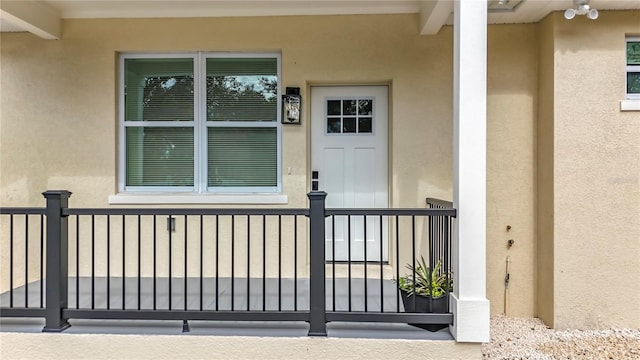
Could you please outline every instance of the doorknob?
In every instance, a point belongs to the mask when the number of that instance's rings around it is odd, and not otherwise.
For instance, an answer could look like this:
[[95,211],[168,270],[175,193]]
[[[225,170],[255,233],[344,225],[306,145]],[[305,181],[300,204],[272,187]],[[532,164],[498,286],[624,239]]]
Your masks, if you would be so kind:
[[318,186],[319,172],[317,171],[312,171],[312,191],[318,191],[319,187]]

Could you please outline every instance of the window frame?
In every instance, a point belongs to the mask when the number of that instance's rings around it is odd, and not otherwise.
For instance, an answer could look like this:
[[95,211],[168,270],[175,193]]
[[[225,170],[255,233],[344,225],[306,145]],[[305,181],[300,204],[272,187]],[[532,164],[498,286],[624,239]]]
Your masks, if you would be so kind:
[[[130,193],[142,195],[146,193],[155,194],[169,194],[173,193],[207,195],[222,194],[226,195],[235,194],[277,194],[282,192],[282,148],[281,103],[281,85],[282,77],[280,53],[210,52],[151,53],[126,52],[119,54],[118,115],[119,119],[118,150],[118,193]],[[207,121],[206,65],[209,58],[272,58],[276,60],[276,75],[278,83],[276,93],[276,121]],[[194,121],[125,121],[125,59],[177,59],[191,58],[193,62],[194,94]],[[276,166],[277,182],[275,187],[210,187],[208,183],[207,170],[208,151],[207,140],[209,127],[254,128],[264,127],[276,129]],[[194,175],[194,186],[126,186],[126,131],[128,127],[192,127],[194,132]]]
[[640,73],[640,65],[628,65],[627,60],[628,55],[627,51],[629,42],[640,42],[640,36],[627,36],[625,39],[625,45],[624,49],[625,59],[624,57],[625,65],[625,93],[626,99],[631,100],[640,100],[640,93],[628,93],[628,74],[631,72]]

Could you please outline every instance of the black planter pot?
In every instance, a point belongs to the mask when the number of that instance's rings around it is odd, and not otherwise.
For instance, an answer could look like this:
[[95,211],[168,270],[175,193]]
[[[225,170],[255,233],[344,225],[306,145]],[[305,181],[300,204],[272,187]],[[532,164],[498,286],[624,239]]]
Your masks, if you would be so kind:
[[[410,295],[405,291],[401,290],[401,295],[405,311],[411,313],[448,313],[448,296],[443,296],[433,299],[429,297],[420,295],[414,296],[415,295]],[[409,324],[426,330],[434,332],[449,326],[446,324]]]

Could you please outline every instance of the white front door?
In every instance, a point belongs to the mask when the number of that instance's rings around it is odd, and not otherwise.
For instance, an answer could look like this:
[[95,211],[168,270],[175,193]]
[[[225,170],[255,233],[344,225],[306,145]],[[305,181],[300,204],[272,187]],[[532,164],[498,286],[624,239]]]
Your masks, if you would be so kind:
[[[317,86],[311,88],[312,187],[328,193],[326,204],[327,208],[386,208],[388,204],[388,86]],[[388,221],[377,216],[353,216],[349,219],[341,216],[327,219],[326,226],[326,260],[333,260],[335,251],[335,261],[388,261]]]

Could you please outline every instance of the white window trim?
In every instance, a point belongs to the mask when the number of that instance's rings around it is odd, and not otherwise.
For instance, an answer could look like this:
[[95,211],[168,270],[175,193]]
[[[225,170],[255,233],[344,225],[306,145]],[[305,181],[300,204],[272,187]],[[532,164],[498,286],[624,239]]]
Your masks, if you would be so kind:
[[620,103],[620,111],[640,111],[640,99],[636,100],[632,99],[629,99],[625,100],[621,100]]
[[[640,100],[640,94],[634,93],[632,94],[627,92],[627,80],[629,72],[640,72],[640,65],[627,65],[627,43],[632,42],[640,42],[640,37],[631,36],[633,37],[625,37],[625,46],[624,50],[625,56],[625,69],[626,67],[625,76],[625,88],[626,100]],[[621,103],[621,110],[624,106]],[[626,106],[635,107],[632,105],[628,105]],[[639,104],[635,104],[636,106]]]
[[[118,194],[109,197],[109,203],[118,204],[158,204],[162,203],[175,204],[222,203],[237,204],[283,204],[288,202],[286,195],[282,195],[282,150],[281,101],[277,101],[276,122],[223,122],[212,124],[202,117],[206,114],[206,81],[202,81],[206,73],[206,58],[275,58],[277,62],[277,75],[278,83],[276,99],[281,99],[281,53],[246,53],[242,52],[226,53],[198,52],[193,53],[121,53],[119,57],[119,84],[118,88],[119,110],[119,140],[118,187]],[[125,74],[124,67],[125,59],[146,59],[191,58],[194,62],[194,89],[198,90],[194,97],[194,122],[130,122],[125,122]],[[205,148],[208,127],[267,127],[276,128],[277,153],[276,157],[277,181],[276,187],[207,187],[207,152]],[[149,125],[161,125],[165,127],[194,127],[194,187],[145,187],[126,186],[126,127],[148,126]]]

